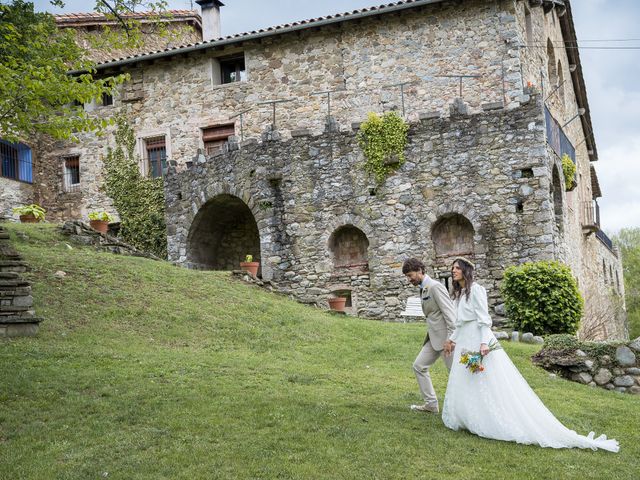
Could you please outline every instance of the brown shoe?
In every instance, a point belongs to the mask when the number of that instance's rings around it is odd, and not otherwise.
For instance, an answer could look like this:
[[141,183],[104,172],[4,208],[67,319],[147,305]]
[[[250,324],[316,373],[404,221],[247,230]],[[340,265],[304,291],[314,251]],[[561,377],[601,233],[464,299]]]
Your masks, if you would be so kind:
[[439,409],[437,404],[433,405],[434,404],[424,404],[422,405],[411,405],[411,410],[420,412],[439,413]]

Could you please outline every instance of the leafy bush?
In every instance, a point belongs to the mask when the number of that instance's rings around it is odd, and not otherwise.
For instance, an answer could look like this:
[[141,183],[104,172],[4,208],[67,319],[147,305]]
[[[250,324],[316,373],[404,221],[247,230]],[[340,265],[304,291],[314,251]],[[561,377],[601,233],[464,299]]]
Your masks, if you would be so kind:
[[366,159],[364,167],[366,171],[374,175],[377,183],[382,183],[388,174],[392,173],[405,162],[404,151],[407,141],[408,125],[397,112],[387,112],[381,117],[371,111],[366,121],[362,123],[357,137]]
[[570,269],[565,265],[553,261],[528,262],[519,266],[512,266],[505,271],[502,289],[502,295],[505,301],[505,310],[514,328],[521,331],[527,331],[539,335],[565,333],[573,334],[577,331],[583,311],[584,303]]
[[133,131],[124,118],[120,117],[117,121],[116,140],[116,149],[109,149],[105,159],[106,181],[106,192],[112,198],[121,220],[120,236],[127,242],[139,249],[153,253],[162,258],[166,258],[166,228],[164,216],[164,198],[163,179],[143,177],[140,172],[137,159],[134,154],[135,144],[135,137]]

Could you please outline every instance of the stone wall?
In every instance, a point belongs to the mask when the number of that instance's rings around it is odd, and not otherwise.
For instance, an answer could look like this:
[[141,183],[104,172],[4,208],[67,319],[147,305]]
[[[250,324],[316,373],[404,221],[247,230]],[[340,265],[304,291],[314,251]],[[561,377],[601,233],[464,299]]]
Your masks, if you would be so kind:
[[[243,201],[251,211],[258,227],[263,277],[304,302],[324,304],[333,291],[351,290],[353,314],[396,321],[406,298],[414,293],[401,274],[401,262],[410,255],[425,259],[431,273],[449,270],[450,265],[437,257],[432,236],[432,226],[454,214],[464,217],[473,229],[473,248],[480,282],[487,287],[491,305],[499,302],[498,286],[507,265],[553,257],[553,215],[548,198],[548,164],[539,99],[534,98],[517,109],[492,111],[473,115],[454,114],[448,118],[426,118],[411,126],[405,164],[379,187],[363,172],[361,151],[354,132],[329,132],[318,137],[303,131],[284,141],[246,142],[239,148],[212,158],[197,157],[192,168],[179,173],[173,165],[166,178],[169,259],[188,266],[193,263],[194,252],[201,250],[191,227],[216,226],[215,220],[222,212],[220,198],[231,196]],[[361,231],[368,242],[366,270],[359,265],[356,270],[336,268],[331,248],[334,232],[347,225]]]
[[[609,338],[628,339],[624,305],[624,294],[622,261],[618,253],[604,244],[590,231],[583,228],[587,221],[586,209],[593,209],[592,175],[595,171],[592,166],[584,137],[593,133],[584,131],[580,117],[575,117],[579,110],[570,69],[570,61],[564,46],[567,39],[563,37],[558,8],[552,8],[545,14],[540,2],[523,1],[515,3],[523,81],[541,92],[552,115],[563,127],[564,132],[576,148],[577,188],[567,193],[563,187],[559,191],[550,184],[550,201],[559,213],[554,231],[555,257],[568,265],[579,280],[580,290],[585,300],[585,314],[580,331],[580,337],[595,340]],[[560,184],[564,183],[560,158],[549,148],[549,155],[560,174]],[[602,261],[612,270],[606,277],[614,277],[614,282],[603,276]],[[603,316],[610,320],[603,324]],[[550,170],[550,179],[554,175]],[[602,221],[606,226],[606,218]]]
[[[517,108],[522,92],[518,50],[507,46],[516,36],[517,25],[511,1],[488,2],[473,0],[461,6],[455,2],[425,6],[401,12],[268,38],[261,40],[138,64],[126,69],[132,78],[109,107],[91,106],[93,116],[108,117],[120,112],[130,119],[139,139],[138,152],[142,154],[143,138],[165,135],[168,155],[182,169],[203,145],[201,128],[235,120],[236,134],[240,134],[240,119],[231,117],[250,107],[243,119],[245,138],[257,138],[272,121],[272,107],[259,102],[275,99],[293,101],[276,106],[276,126],[283,138],[290,138],[292,130],[308,127],[315,135],[323,132],[327,111],[327,96],[313,94],[320,91],[339,89],[331,98],[332,114],[343,130],[350,130],[351,123],[364,120],[368,112],[401,109],[400,88],[388,85],[409,81],[404,90],[407,117],[415,123],[424,112],[436,112],[440,116],[448,116],[450,103],[459,95],[459,79],[442,76],[461,74],[479,76],[463,80],[463,98],[472,112],[480,112],[487,103]],[[109,145],[113,146],[113,133],[111,129],[104,137],[83,133],[78,144],[57,144],[40,149],[36,159],[47,166],[37,181],[40,196],[54,219],[77,218],[96,208],[115,213],[102,188],[102,159]],[[61,194],[60,159],[72,151],[80,157],[81,196]],[[244,52],[248,81],[219,85],[217,58]]]
[[0,219],[5,218],[10,219],[12,218],[17,220],[19,217],[12,212],[12,208],[19,206],[33,203],[34,199],[33,186],[34,185],[2,177],[0,177]]
[[640,349],[640,337],[626,344],[613,345],[599,344],[589,342],[576,345],[583,348],[563,348],[545,347],[533,357],[534,363],[559,374],[565,378],[594,387],[600,387],[622,393],[640,394],[640,362],[638,356]]

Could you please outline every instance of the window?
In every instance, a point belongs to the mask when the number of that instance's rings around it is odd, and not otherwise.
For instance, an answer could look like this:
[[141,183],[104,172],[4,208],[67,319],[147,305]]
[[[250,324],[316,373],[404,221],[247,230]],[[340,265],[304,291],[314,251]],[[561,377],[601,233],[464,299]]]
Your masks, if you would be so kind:
[[202,129],[202,134],[205,152],[207,156],[215,155],[220,152],[222,147],[229,137],[235,134],[235,124],[233,123],[208,127]]
[[102,96],[102,105],[105,106],[109,106],[113,105],[113,97],[112,95],[107,93],[103,93]]
[[63,166],[64,170],[63,184],[65,192],[74,192],[79,191],[80,175],[79,156],[65,157]]
[[147,171],[151,177],[155,178],[163,176],[163,170],[166,166],[166,144],[164,136],[158,136],[144,139],[145,153],[145,158],[147,162]]
[[558,95],[560,99],[560,100],[564,105],[565,99],[565,94],[564,83],[565,83],[564,79],[564,75],[561,61],[558,61],[557,68]]
[[221,75],[221,83],[223,84],[237,82],[246,80],[246,75],[244,55],[241,55],[228,58],[219,59]]
[[23,182],[32,183],[32,157],[31,150],[27,145],[20,143],[11,143],[0,139],[0,176]]
[[533,43],[533,27],[532,23],[531,14],[528,8],[525,7],[525,25],[526,41],[527,45],[532,45]]

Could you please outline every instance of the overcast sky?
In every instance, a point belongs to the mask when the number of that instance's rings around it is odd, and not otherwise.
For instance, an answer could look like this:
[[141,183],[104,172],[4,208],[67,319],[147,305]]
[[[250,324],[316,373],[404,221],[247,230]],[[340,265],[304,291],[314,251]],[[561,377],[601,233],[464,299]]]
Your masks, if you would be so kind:
[[[640,2],[636,0],[573,0],[571,4],[580,47],[580,52],[599,157],[595,165],[603,193],[599,203],[601,207],[601,226],[609,234],[626,227],[640,227],[640,122],[637,118],[640,111],[640,34]],[[221,15],[222,34],[226,35],[289,22],[385,3],[368,0],[224,0]],[[35,0],[36,9],[54,13],[91,11],[94,2],[90,0],[67,0],[65,10],[51,8],[48,0]],[[188,0],[169,1],[169,8],[182,9],[199,8],[196,3]]]

